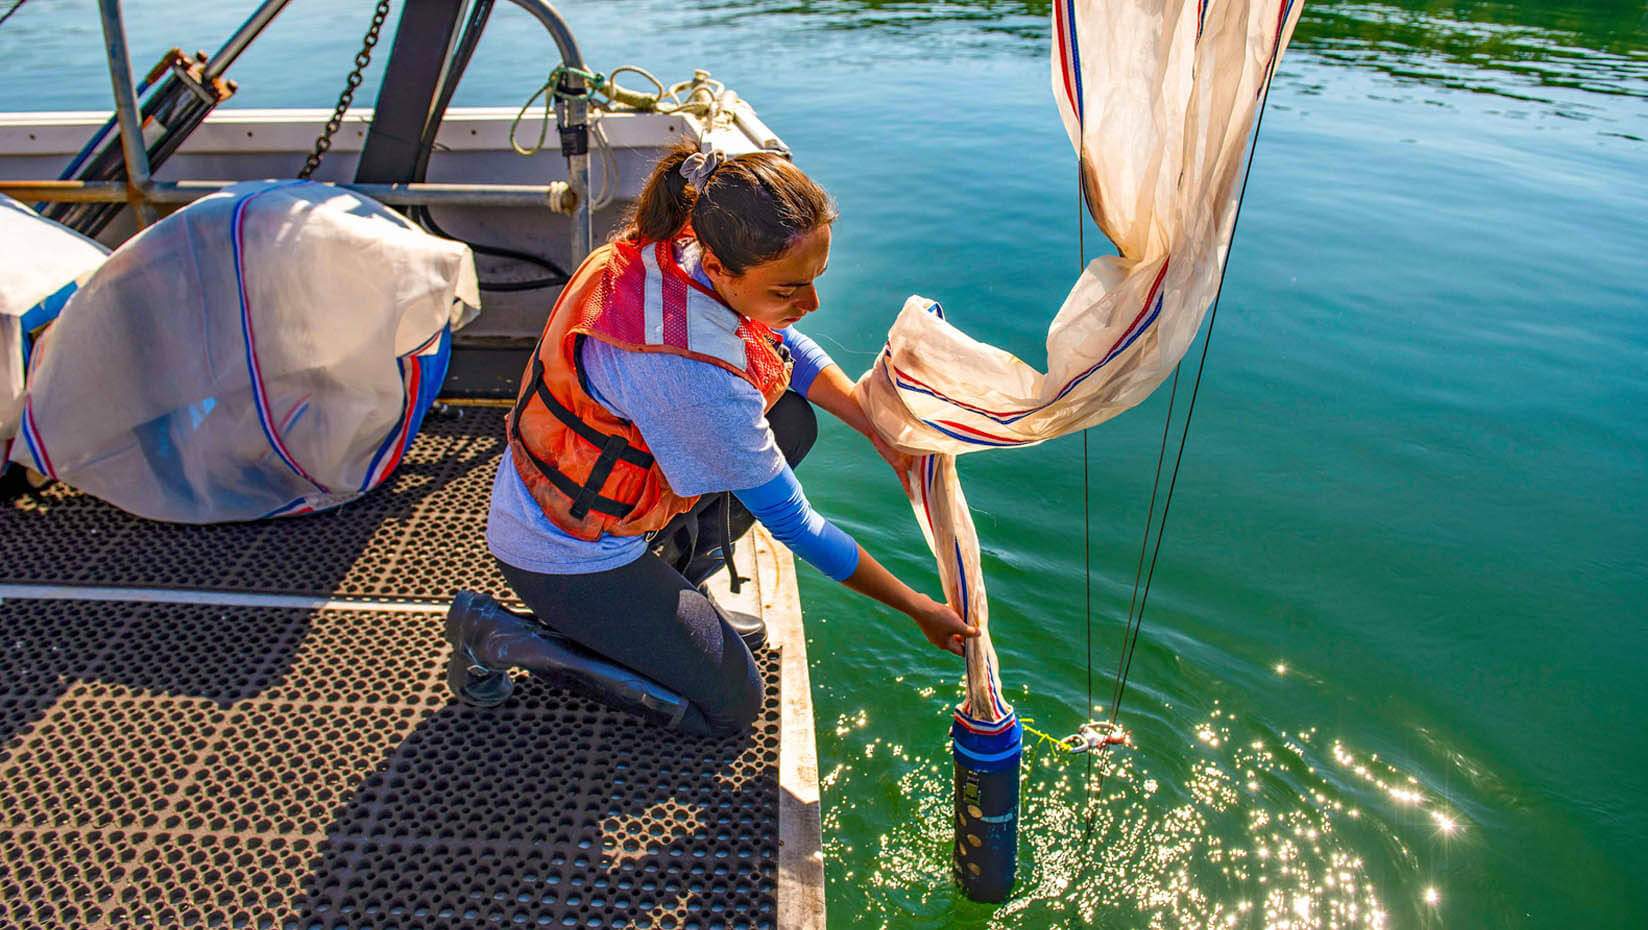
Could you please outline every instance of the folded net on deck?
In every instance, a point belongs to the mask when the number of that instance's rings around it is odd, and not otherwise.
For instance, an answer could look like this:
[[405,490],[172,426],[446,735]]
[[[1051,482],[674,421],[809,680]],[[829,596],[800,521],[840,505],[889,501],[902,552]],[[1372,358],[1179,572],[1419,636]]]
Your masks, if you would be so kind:
[[199,200],[131,238],[98,266],[36,343],[12,459],[142,517],[184,523],[228,522],[319,511],[355,498],[385,480],[408,448],[444,377],[451,332],[476,315],[480,301],[469,247],[430,235],[386,207],[355,193],[305,181],[239,183]]

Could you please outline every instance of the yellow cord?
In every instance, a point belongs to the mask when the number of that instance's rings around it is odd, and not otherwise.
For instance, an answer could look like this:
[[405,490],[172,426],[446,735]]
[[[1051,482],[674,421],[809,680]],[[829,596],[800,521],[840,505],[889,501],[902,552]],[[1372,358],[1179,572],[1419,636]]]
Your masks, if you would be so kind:
[[1029,721],[1034,718],[1021,718],[1020,723],[1024,731],[1028,732],[1038,737],[1038,742],[1032,745],[1038,745],[1043,741],[1051,743],[1060,750],[1068,753],[1069,749],[1064,742],[1048,734],[1028,725]]

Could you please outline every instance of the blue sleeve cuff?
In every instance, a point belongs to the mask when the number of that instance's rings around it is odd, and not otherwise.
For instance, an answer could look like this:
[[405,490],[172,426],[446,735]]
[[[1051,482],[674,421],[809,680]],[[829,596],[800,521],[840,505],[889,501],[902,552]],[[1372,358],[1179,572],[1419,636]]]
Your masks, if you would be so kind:
[[859,548],[855,540],[812,509],[792,469],[786,464],[778,475],[759,487],[733,492],[736,496],[774,536],[810,564],[835,581],[842,581],[851,576],[858,566]]
[[791,388],[805,397],[818,374],[834,362],[829,355],[807,336],[797,330],[793,325],[781,331],[781,337],[794,362],[791,378]]

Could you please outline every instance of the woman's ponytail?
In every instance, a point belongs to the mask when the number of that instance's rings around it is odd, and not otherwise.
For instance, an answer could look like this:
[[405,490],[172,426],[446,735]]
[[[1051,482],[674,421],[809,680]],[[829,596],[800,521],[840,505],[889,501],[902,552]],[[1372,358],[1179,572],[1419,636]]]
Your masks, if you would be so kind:
[[[694,234],[735,277],[750,267],[775,258],[803,235],[835,221],[838,209],[828,194],[785,157],[771,152],[754,152],[696,164],[683,173],[683,165],[701,150],[698,141],[687,140],[677,145],[656,164],[618,237],[632,242],[673,240],[690,221]],[[695,189],[686,174],[702,177],[703,190]]]
[[686,159],[700,150],[698,142],[688,140],[678,144],[656,164],[633,208],[629,222],[622,236],[637,241],[664,241],[674,238],[688,222],[698,192],[686,180],[679,170]]

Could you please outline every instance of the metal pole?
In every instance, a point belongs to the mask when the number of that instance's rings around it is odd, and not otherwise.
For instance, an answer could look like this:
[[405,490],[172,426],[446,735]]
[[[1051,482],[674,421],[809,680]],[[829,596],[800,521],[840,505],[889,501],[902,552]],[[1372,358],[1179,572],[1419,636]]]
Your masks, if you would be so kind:
[[[573,138],[580,140],[579,150],[570,148],[563,141],[563,151],[567,160],[569,181],[578,199],[572,218],[572,253],[574,260],[580,262],[589,253],[592,243],[592,227],[589,206],[589,160],[587,150],[587,103],[582,100],[564,100],[562,129],[570,132]],[[510,0],[539,20],[550,33],[562,57],[562,63],[572,69],[587,70],[569,26],[553,5],[545,0]],[[571,77],[565,82],[568,92],[581,93],[586,89],[581,77]]]
[[137,216],[139,228],[156,223],[158,217],[152,205],[142,198],[142,192],[150,183],[150,171],[145,142],[142,136],[119,0],[99,0],[100,11],[117,117],[119,123],[129,190],[129,199]]
[[[428,205],[549,209],[554,213],[571,214],[577,205],[576,196],[568,184],[558,181],[545,185],[500,185],[429,183],[397,184],[336,184],[331,186],[356,192],[390,205]],[[43,181],[0,181],[0,192],[25,202],[116,203],[128,201],[130,189],[121,182]],[[151,182],[143,191],[145,198],[153,204],[180,205],[204,198],[240,181]]]
[[550,33],[561,54],[563,63],[571,68],[585,69],[585,65],[569,26],[553,5],[545,0],[511,0],[517,5],[521,7],[540,21]]
[[[563,138],[563,151],[567,160],[568,180],[579,200],[572,216],[572,252],[575,262],[581,262],[592,248],[592,219],[589,207],[590,195],[587,114],[587,104],[584,100],[570,99],[565,101],[563,129],[570,130],[572,143]],[[575,84],[582,85],[582,79],[578,79]],[[569,144],[577,146],[570,149]]]
[[203,83],[207,85],[222,75],[243,51],[288,4],[291,0],[266,0],[257,10],[225,43],[209,60],[203,71]]

